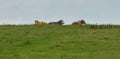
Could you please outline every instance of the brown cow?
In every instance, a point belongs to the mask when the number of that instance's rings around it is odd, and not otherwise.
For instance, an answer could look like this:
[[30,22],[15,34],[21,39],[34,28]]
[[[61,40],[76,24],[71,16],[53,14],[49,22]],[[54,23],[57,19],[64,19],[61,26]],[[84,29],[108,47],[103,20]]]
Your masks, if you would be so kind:
[[72,25],[82,25],[87,23],[83,20],[81,20],[79,21],[73,22]]
[[48,24],[48,23],[41,21],[35,20],[35,24]]

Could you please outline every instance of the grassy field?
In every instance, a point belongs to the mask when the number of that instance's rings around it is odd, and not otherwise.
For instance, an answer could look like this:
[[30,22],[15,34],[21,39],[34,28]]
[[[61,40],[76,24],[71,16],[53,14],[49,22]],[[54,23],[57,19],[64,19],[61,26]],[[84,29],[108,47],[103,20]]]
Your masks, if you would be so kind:
[[62,26],[48,25],[11,25],[1,25],[0,28],[0,59],[120,59],[120,26],[114,26],[111,28],[106,28],[108,27],[102,28],[98,28],[96,29],[92,28],[88,25],[84,26],[66,25]]

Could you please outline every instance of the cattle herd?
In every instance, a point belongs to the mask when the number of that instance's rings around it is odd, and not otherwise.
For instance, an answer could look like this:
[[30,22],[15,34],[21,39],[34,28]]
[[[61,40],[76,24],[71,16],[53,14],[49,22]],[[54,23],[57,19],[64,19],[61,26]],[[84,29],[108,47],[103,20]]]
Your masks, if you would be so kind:
[[[49,23],[41,21],[35,20],[35,24],[37,25],[44,24],[50,24],[59,25],[63,25],[65,23],[64,20],[60,20],[56,22],[49,22]],[[71,24],[73,25],[82,25],[87,23],[83,20],[78,20],[80,21],[76,21]]]
[[[60,20],[56,22],[49,22],[49,23],[41,21],[35,20],[35,25],[41,25],[50,24],[57,25],[61,25],[65,24],[64,20]],[[107,25],[101,25],[93,24],[89,24],[90,26],[89,27],[93,29],[99,29],[97,28],[101,29],[108,28],[112,28],[113,26],[109,24]],[[78,21],[75,21],[71,24],[74,25],[85,25],[86,24],[85,20],[82,19]],[[87,23],[87,25],[88,25],[88,24]]]

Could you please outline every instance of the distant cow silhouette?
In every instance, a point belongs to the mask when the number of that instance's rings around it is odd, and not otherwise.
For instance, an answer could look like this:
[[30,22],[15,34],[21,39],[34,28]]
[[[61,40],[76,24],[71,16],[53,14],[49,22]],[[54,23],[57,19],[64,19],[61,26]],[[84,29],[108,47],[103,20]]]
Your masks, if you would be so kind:
[[35,24],[48,24],[48,23],[41,21],[35,20]]
[[57,22],[50,22],[49,24],[59,25],[63,25],[64,24],[64,20],[60,20]]
[[73,22],[72,25],[80,25],[85,24],[87,23],[83,20],[81,20],[79,21]]

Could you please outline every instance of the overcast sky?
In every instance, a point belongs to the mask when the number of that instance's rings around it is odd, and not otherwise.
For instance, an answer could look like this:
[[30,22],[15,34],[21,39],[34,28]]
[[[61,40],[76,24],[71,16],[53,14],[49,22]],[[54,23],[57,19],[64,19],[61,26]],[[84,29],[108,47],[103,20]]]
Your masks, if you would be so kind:
[[74,21],[80,20],[83,19],[88,23],[91,24],[97,24],[95,23],[102,24],[120,24],[120,0],[0,0],[0,24],[34,24],[34,20],[36,19],[40,21],[50,22],[53,21],[57,21],[61,19],[65,20],[66,24],[69,24],[73,22]]

